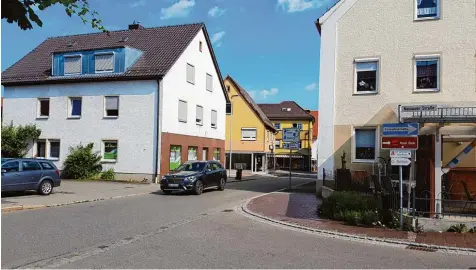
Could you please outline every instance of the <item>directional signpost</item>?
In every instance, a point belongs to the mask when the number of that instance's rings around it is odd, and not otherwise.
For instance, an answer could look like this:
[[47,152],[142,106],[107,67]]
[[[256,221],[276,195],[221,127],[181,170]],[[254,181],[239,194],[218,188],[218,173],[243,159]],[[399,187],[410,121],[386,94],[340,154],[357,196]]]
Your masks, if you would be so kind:
[[[392,166],[399,166],[400,208],[400,227],[403,227],[403,166],[409,166],[411,163],[412,150],[418,150],[418,145],[419,123],[387,123],[382,125],[381,149],[391,149],[390,153]],[[436,106],[429,105],[424,108],[421,106],[402,106],[400,110],[405,111],[432,110],[436,110]]]
[[291,189],[292,185],[291,177],[292,173],[291,169],[292,167],[292,150],[295,149],[299,149],[300,135],[300,130],[295,128],[287,128],[283,129],[283,143],[284,148],[286,148],[290,150],[289,157],[289,189]]

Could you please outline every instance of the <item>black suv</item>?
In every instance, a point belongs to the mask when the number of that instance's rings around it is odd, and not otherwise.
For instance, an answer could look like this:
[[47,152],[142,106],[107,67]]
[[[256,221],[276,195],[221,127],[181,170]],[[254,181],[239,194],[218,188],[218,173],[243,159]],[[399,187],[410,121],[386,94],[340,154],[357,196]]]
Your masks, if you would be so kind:
[[169,194],[175,191],[192,191],[195,195],[200,195],[204,189],[211,188],[216,188],[221,191],[225,189],[227,178],[226,171],[218,161],[187,161],[181,165],[175,170],[163,175],[160,183],[161,189],[164,194]]

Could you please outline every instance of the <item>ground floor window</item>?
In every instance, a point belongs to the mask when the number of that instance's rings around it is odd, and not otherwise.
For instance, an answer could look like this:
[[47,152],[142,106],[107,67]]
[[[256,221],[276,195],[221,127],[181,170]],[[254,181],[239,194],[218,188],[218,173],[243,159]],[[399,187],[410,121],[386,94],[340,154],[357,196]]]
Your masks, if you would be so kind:
[[60,157],[60,141],[58,140],[49,140],[49,158],[54,159],[59,159]]
[[56,139],[43,139],[36,141],[36,144],[34,157],[39,158],[41,158],[57,160],[60,158],[60,140]]
[[208,160],[208,148],[203,148],[202,153],[202,160],[204,160],[204,161]]
[[197,147],[189,147],[188,150],[188,160],[197,160]]
[[377,143],[376,138],[376,128],[356,128],[355,131],[354,157],[354,161],[359,162],[365,162],[369,161],[373,162],[376,158],[376,147]]
[[213,160],[221,161],[220,160],[220,148],[215,148],[214,151],[213,156]]
[[174,170],[180,166],[181,162],[181,146],[171,146],[170,150],[169,163],[169,168],[170,170]]
[[118,156],[118,141],[114,141],[110,140],[112,141],[104,141],[103,144],[103,159],[109,161],[116,161]]
[[34,155],[38,158],[46,158],[46,140],[38,140],[36,143],[36,155]]

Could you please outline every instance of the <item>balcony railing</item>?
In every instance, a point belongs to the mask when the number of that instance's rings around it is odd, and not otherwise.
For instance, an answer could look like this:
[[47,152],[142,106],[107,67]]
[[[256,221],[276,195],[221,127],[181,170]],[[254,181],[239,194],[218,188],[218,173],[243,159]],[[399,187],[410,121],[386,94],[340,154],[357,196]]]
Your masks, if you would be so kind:
[[408,112],[401,114],[401,122],[409,122],[432,123],[476,123],[476,107],[445,107],[443,108],[438,108],[434,110],[427,111],[423,110]]

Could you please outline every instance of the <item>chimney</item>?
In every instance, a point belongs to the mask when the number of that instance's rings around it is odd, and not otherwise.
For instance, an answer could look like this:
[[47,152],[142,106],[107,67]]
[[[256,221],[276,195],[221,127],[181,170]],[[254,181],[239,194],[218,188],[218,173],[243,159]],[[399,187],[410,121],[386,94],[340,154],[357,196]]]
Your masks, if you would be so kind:
[[137,21],[133,21],[133,23],[128,26],[129,30],[145,29],[144,28],[142,25],[141,26],[139,21],[135,22]]

